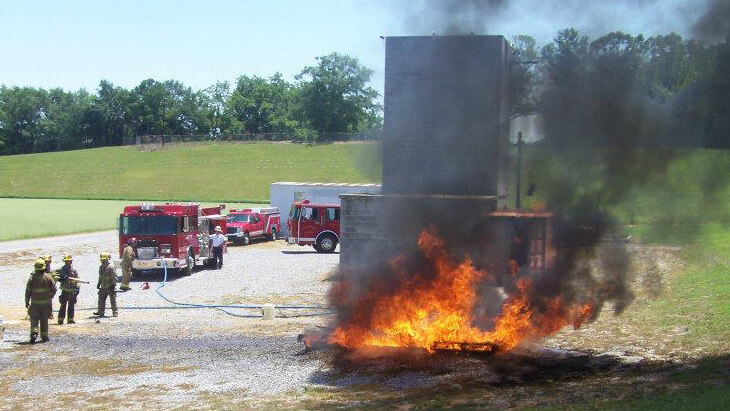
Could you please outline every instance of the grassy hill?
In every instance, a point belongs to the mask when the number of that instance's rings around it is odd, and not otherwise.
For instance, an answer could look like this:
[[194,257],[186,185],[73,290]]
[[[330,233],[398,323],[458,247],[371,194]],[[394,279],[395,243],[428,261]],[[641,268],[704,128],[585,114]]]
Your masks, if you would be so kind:
[[140,151],[134,147],[117,147],[0,157],[0,197],[87,199],[113,199],[248,202],[268,202],[270,183],[278,181],[303,181],[357,183],[371,183],[380,181],[380,164],[377,144],[355,142],[348,143],[311,146],[287,143],[205,143],[175,147],[154,151]]

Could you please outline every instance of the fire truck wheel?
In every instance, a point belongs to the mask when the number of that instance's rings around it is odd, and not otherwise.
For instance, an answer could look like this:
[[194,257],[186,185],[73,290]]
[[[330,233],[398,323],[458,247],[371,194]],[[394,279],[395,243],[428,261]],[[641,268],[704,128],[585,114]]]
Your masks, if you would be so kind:
[[337,245],[337,240],[331,235],[325,235],[320,237],[316,244],[319,248],[317,251],[325,253],[333,253]]
[[195,260],[193,255],[189,250],[186,258],[187,264],[186,268],[181,269],[181,274],[185,276],[188,276],[192,274],[194,268],[195,262]]
[[277,236],[277,231],[275,227],[273,227],[272,230],[270,237],[270,239],[275,241],[278,237]]

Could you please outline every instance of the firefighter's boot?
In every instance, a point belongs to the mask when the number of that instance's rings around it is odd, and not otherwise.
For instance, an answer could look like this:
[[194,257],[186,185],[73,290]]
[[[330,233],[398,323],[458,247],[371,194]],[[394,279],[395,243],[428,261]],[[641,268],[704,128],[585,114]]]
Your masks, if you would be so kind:
[[[64,324],[64,319],[63,317],[59,317],[57,322],[59,326]],[[70,324],[70,321],[69,322]]]
[[36,340],[38,336],[38,333],[34,331],[35,332],[31,332],[30,338],[30,342],[31,344],[35,344]]
[[116,311],[113,312],[113,317],[118,317],[118,312]]
[[42,342],[47,342],[49,341],[49,337],[46,335],[42,336],[41,337]]
[[74,319],[70,317],[71,318],[68,318],[67,324],[75,324],[75,323]]

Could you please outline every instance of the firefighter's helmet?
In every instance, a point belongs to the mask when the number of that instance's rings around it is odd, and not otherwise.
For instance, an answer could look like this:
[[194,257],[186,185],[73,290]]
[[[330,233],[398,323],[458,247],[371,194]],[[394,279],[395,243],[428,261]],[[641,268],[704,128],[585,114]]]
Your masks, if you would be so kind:
[[63,261],[65,262],[69,261],[73,261],[73,259],[71,255],[70,254],[66,254],[65,256],[64,254]]
[[52,261],[52,256],[50,255],[45,255],[43,256],[39,258],[41,258],[47,263]]
[[43,258],[39,258],[35,261],[34,265],[34,269],[37,271],[41,271],[45,270],[46,264],[44,259]]
[[109,261],[111,258],[111,254],[108,252],[102,252],[100,255],[100,260],[103,261]]
[[215,227],[214,231],[217,232],[222,232],[222,228],[219,226],[215,226]]
[[128,244],[134,247],[135,245],[136,247],[137,239],[134,237],[132,237],[128,239],[127,244]]

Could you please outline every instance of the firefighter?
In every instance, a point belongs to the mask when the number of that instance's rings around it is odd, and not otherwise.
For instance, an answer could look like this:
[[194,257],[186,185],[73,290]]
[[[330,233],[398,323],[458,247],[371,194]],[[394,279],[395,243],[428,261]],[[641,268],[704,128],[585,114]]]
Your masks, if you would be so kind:
[[58,314],[58,323],[59,325],[63,324],[66,316],[66,310],[68,307],[68,324],[74,324],[74,309],[80,289],[79,283],[70,279],[71,278],[79,278],[78,272],[72,267],[73,259],[71,255],[65,255],[63,258],[64,265],[58,272],[58,280],[60,283],[61,293],[59,297],[60,308]]
[[133,237],[129,239],[125,248],[123,249],[122,254],[121,269],[122,267],[122,283],[120,286],[120,291],[127,291],[131,289],[129,285],[131,279],[132,273],[132,264],[136,257],[135,249],[136,247],[136,238]]
[[99,279],[97,284],[98,294],[98,310],[92,314],[103,317],[105,310],[107,296],[109,297],[112,310],[113,316],[117,318],[118,314],[116,299],[116,274],[114,269],[110,264],[111,254],[107,252],[100,253]]
[[[43,259],[45,264],[45,268],[44,272],[49,274],[52,278],[55,281],[53,282],[57,281],[55,275],[51,274],[51,270],[52,256],[50,255],[45,255],[40,257],[38,257]],[[53,319],[54,318],[52,305],[52,301],[51,300],[50,307],[50,312],[48,317],[49,319]]]
[[28,280],[26,287],[25,298],[25,303],[30,319],[30,344],[35,343],[38,336],[38,326],[40,321],[40,335],[43,342],[48,341],[48,319],[51,308],[51,302],[57,290],[55,282],[51,276],[46,272],[46,264],[43,258],[38,258],[34,264],[34,271]]
[[220,226],[216,226],[214,230],[214,235],[210,236],[211,245],[212,245],[214,265],[217,269],[221,269],[223,265],[223,248],[225,244],[226,240],[226,236],[222,234],[222,230]]

